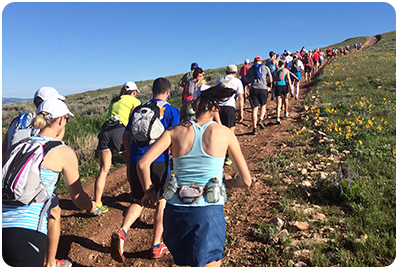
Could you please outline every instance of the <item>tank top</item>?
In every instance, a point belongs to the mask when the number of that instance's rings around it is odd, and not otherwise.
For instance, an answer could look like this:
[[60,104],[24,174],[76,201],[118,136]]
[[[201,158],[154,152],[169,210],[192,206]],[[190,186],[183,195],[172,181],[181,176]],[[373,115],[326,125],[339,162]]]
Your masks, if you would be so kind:
[[[286,84],[286,74],[283,75],[283,80],[279,81],[278,79],[277,81],[277,72],[275,77],[276,83],[276,85],[283,86],[287,85]],[[278,71],[280,70],[284,70],[284,68],[282,69],[278,69]]]
[[[20,206],[16,206],[2,205],[2,228],[19,228],[32,230],[47,234],[47,224],[48,216],[50,209],[46,211],[42,224],[40,226],[40,216],[44,209],[45,203],[39,203],[35,204]],[[45,185],[49,183],[56,177],[58,178],[59,173],[41,167],[42,180]],[[57,140],[50,137],[39,136],[31,137],[31,139],[39,141],[44,141]],[[49,194],[53,194],[55,189],[56,182],[55,180],[54,184],[50,185],[47,190]]]
[[272,73],[276,70],[276,66],[273,62],[273,59],[269,59],[268,63],[265,65],[269,68],[270,72],[271,73]]
[[[206,128],[211,124],[216,122],[211,121],[199,127],[195,122],[191,120],[195,133],[193,145],[190,151],[186,155],[179,157],[173,159],[174,165],[174,170],[178,185],[194,185],[203,186],[207,184],[211,178],[217,177],[219,181],[219,185],[225,185],[222,181],[223,173],[224,158],[213,157],[205,152],[202,146],[202,138]],[[197,202],[193,204],[182,204],[175,194],[174,196],[168,203],[179,206],[187,206],[191,207],[195,206],[222,205],[224,204],[224,199],[222,195],[218,203],[208,203],[203,197]]]

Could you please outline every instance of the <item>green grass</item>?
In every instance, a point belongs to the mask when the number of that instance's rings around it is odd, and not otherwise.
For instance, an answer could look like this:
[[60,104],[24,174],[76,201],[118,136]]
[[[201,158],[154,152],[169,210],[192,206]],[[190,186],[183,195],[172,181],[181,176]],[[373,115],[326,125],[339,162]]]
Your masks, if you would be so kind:
[[[329,235],[329,239],[337,239],[327,244],[318,244],[313,247],[314,255],[310,262],[310,266],[388,266],[394,261],[396,252],[396,32],[381,34],[381,40],[375,45],[361,52],[333,60],[321,73],[311,91],[303,102],[309,106],[314,104],[318,106],[303,115],[304,125],[308,130],[321,131],[334,141],[332,145],[311,145],[306,152],[308,158],[303,159],[302,163],[312,160],[318,154],[326,157],[335,151],[346,152],[345,158],[341,159],[341,163],[333,163],[327,170],[330,174],[328,179],[316,180],[316,190],[325,200],[319,202],[327,216],[334,215],[329,220],[331,226],[337,225],[340,219],[345,220],[345,224],[338,224],[344,231],[339,233],[335,231]],[[264,160],[259,169],[268,169],[275,173],[279,166],[278,161]],[[286,198],[295,199],[298,193],[288,189],[285,193]],[[294,139],[303,142],[307,137],[302,134],[294,133]],[[369,238],[360,244],[357,239],[365,235]],[[314,123],[318,119],[322,123],[315,127]],[[290,161],[298,158],[293,154]],[[286,173],[282,168],[277,171]],[[290,154],[294,152],[290,148]]]

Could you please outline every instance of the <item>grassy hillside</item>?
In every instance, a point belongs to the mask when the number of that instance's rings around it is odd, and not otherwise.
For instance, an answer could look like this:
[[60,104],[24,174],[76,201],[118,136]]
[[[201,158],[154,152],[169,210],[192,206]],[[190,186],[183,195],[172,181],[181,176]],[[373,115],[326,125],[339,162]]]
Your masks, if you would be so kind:
[[[396,31],[381,35],[381,40],[376,44],[363,51],[333,60],[318,77],[303,103],[303,122],[304,128],[292,130],[292,139],[286,141],[288,149],[277,157],[263,160],[261,166],[265,171],[274,173],[276,179],[269,182],[278,189],[283,178],[294,179],[296,188],[284,186],[280,191],[285,194],[278,211],[289,220],[294,217],[300,221],[308,221],[308,215],[298,211],[298,201],[305,210],[315,204],[323,206],[316,211],[325,215],[329,218],[311,223],[310,228],[313,232],[324,231],[323,238],[328,240],[305,245],[299,243],[299,249],[306,248],[311,255],[305,262],[310,266],[388,266],[395,260],[396,252]],[[297,168],[309,168],[310,164],[315,164],[323,172],[311,177],[314,182],[309,190],[312,196],[305,200],[300,190],[303,175]],[[290,266],[286,249],[276,247],[268,256],[278,258]],[[258,233],[265,234],[269,233],[265,224],[259,224]]]

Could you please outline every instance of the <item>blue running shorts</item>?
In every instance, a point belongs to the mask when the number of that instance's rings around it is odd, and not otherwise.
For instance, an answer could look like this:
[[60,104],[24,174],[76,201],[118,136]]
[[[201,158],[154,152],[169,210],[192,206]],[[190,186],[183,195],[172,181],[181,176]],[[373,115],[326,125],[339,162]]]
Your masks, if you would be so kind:
[[174,259],[175,264],[181,266],[203,267],[210,262],[222,260],[225,241],[225,234],[226,232],[223,205],[215,205],[196,207],[175,206],[167,203],[164,213],[163,223],[164,227],[163,239]]

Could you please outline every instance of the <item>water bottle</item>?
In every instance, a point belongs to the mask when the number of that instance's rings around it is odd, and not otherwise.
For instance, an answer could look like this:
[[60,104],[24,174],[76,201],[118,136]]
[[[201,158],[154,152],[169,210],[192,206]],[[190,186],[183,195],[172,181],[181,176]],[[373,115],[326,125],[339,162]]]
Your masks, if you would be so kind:
[[211,203],[215,203],[219,201],[220,197],[220,189],[219,182],[217,178],[218,177],[215,177],[211,179],[210,182],[207,187],[206,198],[207,202]]
[[172,199],[178,188],[177,181],[177,179],[174,174],[172,174],[170,179],[169,180],[168,186],[166,190],[165,191],[162,196],[168,201]]

